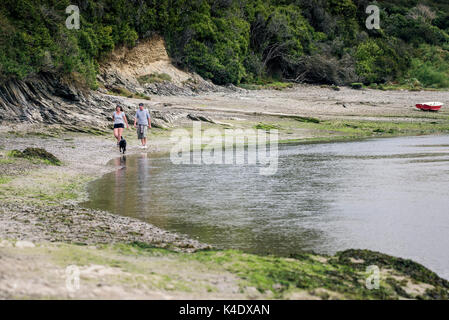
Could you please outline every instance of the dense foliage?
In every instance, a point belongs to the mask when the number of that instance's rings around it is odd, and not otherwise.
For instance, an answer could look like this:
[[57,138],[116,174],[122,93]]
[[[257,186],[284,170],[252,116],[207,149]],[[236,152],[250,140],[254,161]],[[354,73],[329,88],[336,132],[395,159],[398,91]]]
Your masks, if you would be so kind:
[[[430,87],[449,87],[449,5],[447,0],[389,0],[373,2],[366,0],[97,0],[2,0],[0,7],[0,80],[25,77],[40,72],[53,72],[95,86],[95,77],[99,63],[117,46],[124,45],[132,48],[140,40],[158,33],[165,37],[170,55],[174,62],[220,84],[258,83],[273,80],[336,84],[344,84],[352,82],[381,83],[390,81],[409,82]],[[69,30],[65,27],[66,7],[71,4],[79,6],[81,13],[81,30]],[[381,30],[366,30],[366,8],[370,4],[377,4],[381,10]]]

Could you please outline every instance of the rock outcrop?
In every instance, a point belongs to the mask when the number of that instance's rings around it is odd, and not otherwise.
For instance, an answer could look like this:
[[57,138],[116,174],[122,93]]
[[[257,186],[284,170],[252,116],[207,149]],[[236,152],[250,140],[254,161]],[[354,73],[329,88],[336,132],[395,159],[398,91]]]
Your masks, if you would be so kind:
[[[84,132],[86,128],[94,128],[105,130],[111,127],[112,115],[116,105],[121,105],[129,117],[129,121],[133,121],[134,113],[137,108],[136,103],[132,103],[122,97],[106,95],[93,91],[83,90],[52,75],[48,74],[40,74],[35,77],[25,80],[11,80],[0,86],[0,123],[30,123],[57,124],[68,130]],[[151,111],[154,126],[160,128],[168,128],[173,126],[176,120],[186,117],[186,114],[170,110],[156,110],[153,105],[148,107]]]
[[[161,36],[155,36],[149,39],[141,41],[137,46],[131,49],[124,47],[116,48],[101,66],[97,80],[108,90],[115,90],[118,88],[123,88],[133,93],[138,93],[150,95],[186,95],[190,96],[205,92],[222,91],[227,89],[215,85],[196,74],[184,71],[173,65],[167,53],[164,40]],[[148,82],[142,81],[142,78],[149,77],[153,75],[164,75],[165,79],[154,79]]]
[[[0,122],[20,122],[86,126],[99,125],[103,124],[98,119],[107,115],[112,110],[113,106],[112,102],[100,95],[85,91],[50,74],[40,74],[32,78],[25,80],[10,80],[0,86]],[[94,117],[91,113],[95,113]]]

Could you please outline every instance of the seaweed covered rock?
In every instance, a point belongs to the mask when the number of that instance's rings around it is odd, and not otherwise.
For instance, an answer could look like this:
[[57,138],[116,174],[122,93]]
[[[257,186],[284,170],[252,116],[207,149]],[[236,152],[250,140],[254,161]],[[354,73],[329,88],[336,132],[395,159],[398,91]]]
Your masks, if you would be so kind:
[[[381,253],[368,250],[364,250],[350,249],[336,254],[336,259],[335,263],[339,265],[344,265],[362,272],[369,266],[376,266],[386,274],[388,274],[386,281],[396,292],[400,297],[418,299],[449,299],[449,281],[440,277],[434,272],[428,269],[422,265],[409,259],[400,258]],[[419,283],[424,284],[419,291],[415,289],[419,287]]]
[[55,156],[49,152],[44,149],[40,148],[26,148],[24,151],[14,150],[9,153],[13,157],[20,158],[33,159],[37,159],[45,161],[47,161],[53,165],[60,165],[61,161]]
[[351,85],[350,85],[352,89],[359,90],[361,90],[363,88],[363,84],[361,83],[351,83]]

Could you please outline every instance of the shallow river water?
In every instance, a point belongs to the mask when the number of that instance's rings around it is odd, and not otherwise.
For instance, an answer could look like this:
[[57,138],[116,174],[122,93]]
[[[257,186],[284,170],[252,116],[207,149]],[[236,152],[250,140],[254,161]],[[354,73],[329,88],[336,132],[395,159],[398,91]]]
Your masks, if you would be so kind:
[[85,206],[141,219],[164,229],[186,234],[203,242],[224,248],[237,248],[249,252],[285,255],[305,250],[331,254],[349,248],[365,248],[415,260],[436,271],[439,275],[449,279],[449,136],[424,136],[369,140],[343,143],[279,146],[279,169],[274,176],[260,176],[258,167],[250,165],[173,165],[169,156],[157,156],[145,154],[124,157],[114,160],[116,170],[89,185],[90,200]]

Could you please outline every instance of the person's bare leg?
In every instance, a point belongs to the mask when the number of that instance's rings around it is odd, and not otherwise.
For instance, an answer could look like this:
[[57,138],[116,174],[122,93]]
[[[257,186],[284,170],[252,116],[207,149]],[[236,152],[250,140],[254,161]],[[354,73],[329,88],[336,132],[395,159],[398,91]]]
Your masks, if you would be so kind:
[[118,138],[119,133],[119,129],[117,128],[115,128],[114,131],[114,135],[117,140],[118,142],[119,140],[119,136]]
[[119,128],[118,131],[118,138],[117,136],[118,143],[120,141],[124,130],[123,128]]

